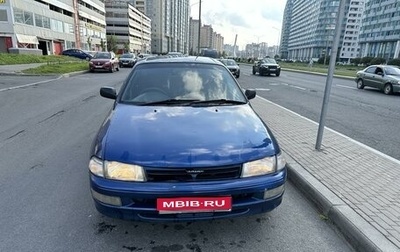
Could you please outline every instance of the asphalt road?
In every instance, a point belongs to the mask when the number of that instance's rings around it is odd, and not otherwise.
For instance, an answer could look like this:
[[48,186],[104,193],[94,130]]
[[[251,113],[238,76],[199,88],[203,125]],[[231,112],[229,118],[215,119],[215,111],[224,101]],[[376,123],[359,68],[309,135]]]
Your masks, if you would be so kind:
[[[5,82],[14,87],[23,87],[0,91],[0,217],[0,251],[151,251],[155,252],[180,251],[353,251],[333,226],[320,215],[307,200],[288,183],[283,202],[279,208],[269,213],[250,217],[228,220],[204,222],[151,224],[111,219],[98,214],[94,207],[90,194],[87,164],[90,146],[95,133],[104,119],[106,113],[111,107],[112,101],[99,97],[99,88],[106,85],[119,88],[129,69],[121,69],[121,72],[87,74],[54,80],[48,77],[35,79],[31,77],[3,76],[0,84]],[[38,82],[39,84],[25,85]]]
[[[364,90],[357,90],[355,81],[337,78],[334,78],[328,105],[326,121],[326,126],[390,156],[396,159],[400,160],[400,134],[398,134],[400,122],[400,93],[389,96],[378,90],[366,87]],[[256,88],[258,95],[282,106],[316,122],[319,122],[321,113],[326,82],[326,77],[301,73],[282,71],[280,77],[252,75],[251,70],[251,66],[245,65],[241,65],[241,76],[239,81],[244,88]]]

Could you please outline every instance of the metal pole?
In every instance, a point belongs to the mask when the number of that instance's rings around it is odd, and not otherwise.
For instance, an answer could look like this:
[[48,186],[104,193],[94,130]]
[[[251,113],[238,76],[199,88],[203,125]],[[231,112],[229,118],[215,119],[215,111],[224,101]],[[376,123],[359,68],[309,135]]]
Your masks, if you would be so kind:
[[342,30],[342,22],[344,17],[345,7],[345,0],[340,0],[339,10],[336,22],[336,28],[335,35],[333,43],[329,65],[328,74],[326,82],[325,92],[324,97],[321,114],[318,131],[317,139],[315,148],[320,151],[322,142],[323,132],[325,126],[325,122],[329,101],[330,92],[332,84],[333,76],[337,54],[340,38]]
[[199,57],[200,53],[200,42],[201,26],[201,0],[199,2],[199,20],[198,35],[198,52],[197,54]]

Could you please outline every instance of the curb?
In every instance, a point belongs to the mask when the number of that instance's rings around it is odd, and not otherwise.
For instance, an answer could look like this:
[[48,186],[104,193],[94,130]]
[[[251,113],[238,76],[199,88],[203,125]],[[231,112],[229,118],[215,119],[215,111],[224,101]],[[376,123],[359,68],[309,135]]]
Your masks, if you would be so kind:
[[27,74],[20,72],[0,72],[0,76],[57,76],[66,78],[81,74],[87,73],[90,71],[86,70],[82,70],[84,71],[70,72],[72,73],[58,74]]
[[324,214],[339,230],[345,238],[353,247],[356,251],[369,252],[395,252],[400,250],[381,233],[369,223],[359,215],[343,201],[319,181],[295,160],[285,152],[283,151],[288,164],[288,178],[298,190]]

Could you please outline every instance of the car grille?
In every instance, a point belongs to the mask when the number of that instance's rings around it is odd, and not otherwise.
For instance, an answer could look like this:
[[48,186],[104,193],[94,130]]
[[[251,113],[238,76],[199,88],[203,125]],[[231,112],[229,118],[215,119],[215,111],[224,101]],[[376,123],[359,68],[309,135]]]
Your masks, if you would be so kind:
[[239,178],[241,173],[242,167],[241,165],[236,165],[232,166],[213,167],[191,168],[155,168],[145,167],[148,182],[192,182],[209,181]]
[[270,66],[267,68],[272,69],[277,69],[277,66]]
[[231,72],[234,73],[238,70],[236,69],[230,69]]

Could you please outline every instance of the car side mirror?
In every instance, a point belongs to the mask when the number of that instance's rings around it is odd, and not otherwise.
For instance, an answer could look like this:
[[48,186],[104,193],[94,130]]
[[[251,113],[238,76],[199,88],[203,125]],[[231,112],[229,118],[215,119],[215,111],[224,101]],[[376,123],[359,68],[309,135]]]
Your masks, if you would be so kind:
[[247,98],[248,99],[250,100],[256,97],[256,90],[252,90],[248,89],[249,90],[245,90],[245,94]]
[[115,88],[109,87],[102,87],[100,90],[100,94],[101,96],[106,98],[113,99],[115,100],[117,96]]

